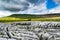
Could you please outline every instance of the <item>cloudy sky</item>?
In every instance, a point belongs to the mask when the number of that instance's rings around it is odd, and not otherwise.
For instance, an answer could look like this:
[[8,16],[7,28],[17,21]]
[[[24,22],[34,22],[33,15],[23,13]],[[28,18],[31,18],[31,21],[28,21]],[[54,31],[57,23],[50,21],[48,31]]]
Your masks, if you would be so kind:
[[45,14],[56,13],[60,13],[60,0],[0,0],[0,17],[7,16],[13,14]]

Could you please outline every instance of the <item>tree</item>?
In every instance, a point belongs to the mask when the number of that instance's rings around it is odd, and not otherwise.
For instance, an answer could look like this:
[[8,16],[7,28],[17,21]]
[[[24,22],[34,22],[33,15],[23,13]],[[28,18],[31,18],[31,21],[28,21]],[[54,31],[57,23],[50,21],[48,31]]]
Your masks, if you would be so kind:
[[31,21],[31,18],[29,18],[28,21]]

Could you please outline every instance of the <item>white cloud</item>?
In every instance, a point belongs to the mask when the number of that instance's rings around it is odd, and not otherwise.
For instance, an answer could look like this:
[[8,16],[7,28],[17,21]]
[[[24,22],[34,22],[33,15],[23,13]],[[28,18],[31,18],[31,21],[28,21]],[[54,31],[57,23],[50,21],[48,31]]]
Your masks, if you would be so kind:
[[[21,2],[25,2],[24,1],[28,3],[29,5],[27,10],[23,11],[16,12],[12,12],[5,10],[6,11],[1,10],[0,13],[0,17],[8,16],[12,14],[38,14],[36,15],[40,14],[44,14],[55,13],[60,13],[60,6],[57,7],[50,10],[47,9],[46,5],[46,1],[37,5],[33,6],[35,5],[31,3],[26,1],[27,0],[20,0]],[[14,8],[18,8],[16,9],[23,8],[24,8],[24,5],[20,4],[16,5],[18,4],[11,4],[13,5],[9,4],[5,3],[7,4],[5,5],[6,4],[1,2],[0,7],[1,7],[12,8],[10,7]],[[14,0],[16,1],[18,0]],[[2,6],[2,4],[3,4],[3,5]],[[2,8],[0,8],[0,9],[1,9]]]
[[50,10],[49,9],[49,13],[60,13],[60,6],[58,6],[54,8]]
[[8,16],[11,15],[11,12],[5,11],[0,11],[0,17]]
[[[46,1],[42,3],[41,3],[38,5],[33,6],[35,5],[33,4],[28,2],[29,6],[27,10],[23,11],[15,12],[5,11],[7,10],[3,11],[0,11],[0,17],[8,16],[12,14],[47,14],[48,11],[46,7]],[[13,4],[12,3],[12,7],[10,3],[10,7],[9,4],[4,5],[3,3],[4,6],[8,8],[9,7],[18,8],[20,8],[18,7],[22,5],[17,5],[17,6]]]
[[[10,0],[9,2],[6,0],[5,1],[1,0],[0,1],[0,11],[2,7],[2,10],[6,10],[9,9],[8,11],[12,11],[10,9],[12,9],[14,11],[15,8],[16,9],[20,11],[25,9],[25,7],[27,7],[26,10],[27,9],[29,5],[27,1],[25,0]],[[17,10],[15,10],[15,11],[16,11]]]
[[[6,10],[4,11],[0,11],[0,17],[9,16],[7,15],[16,14],[44,14],[56,12],[57,9],[57,12],[60,12],[59,10],[60,6],[58,9],[56,8],[53,9],[48,11],[48,9],[46,7],[46,1],[42,3],[38,3],[40,4],[33,6],[35,5],[31,3],[26,1],[27,0],[19,0],[22,2],[27,2],[29,4],[28,9],[24,11],[14,12],[14,13]],[[1,1],[0,7],[3,7],[1,6],[8,8],[15,8],[19,9],[20,8],[24,8],[25,5],[19,4],[18,5],[16,4],[8,3],[10,4],[6,3],[2,3]],[[14,0],[16,1],[18,0]],[[19,1],[19,3],[20,3],[20,2]],[[2,6],[2,4],[3,4],[3,5]]]
[[24,11],[20,11],[19,13],[24,14],[47,14],[48,11],[46,7],[46,2],[43,3],[35,6],[31,4],[30,5],[29,9]]
[[54,0],[56,4],[59,4],[60,6],[60,0]]
[[56,7],[49,10],[50,15],[52,13],[60,13],[60,0],[54,0],[55,3],[59,5],[57,6]]

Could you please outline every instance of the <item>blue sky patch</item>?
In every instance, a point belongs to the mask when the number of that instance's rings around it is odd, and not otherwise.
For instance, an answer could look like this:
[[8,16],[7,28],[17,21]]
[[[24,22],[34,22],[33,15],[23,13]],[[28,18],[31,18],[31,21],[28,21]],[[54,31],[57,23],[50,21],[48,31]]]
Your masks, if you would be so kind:
[[58,5],[54,2],[52,1],[54,0],[47,0],[47,5],[46,3],[47,9],[51,9],[56,7]]

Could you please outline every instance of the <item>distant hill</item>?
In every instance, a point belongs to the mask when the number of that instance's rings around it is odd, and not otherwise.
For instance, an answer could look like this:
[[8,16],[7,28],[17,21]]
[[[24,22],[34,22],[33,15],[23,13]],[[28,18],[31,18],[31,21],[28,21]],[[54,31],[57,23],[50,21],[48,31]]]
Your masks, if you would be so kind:
[[60,13],[53,13],[49,14],[39,15],[27,14],[15,14],[8,16],[11,17],[22,18],[42,18],[49,17],[53,17],[60,16]]
[[28,14],[12,14],[14,15],[10,15],[9,17],[13,17],[20,18],[40,18],[41,16],[40,15],[36,15]]
[[38,15],[26,14],[14,14],[6,17],[0,18],[0,22],[12,22],[25,21],[60,21],[60,13],[55,13],[51,14],[53,13],[50,14]]

